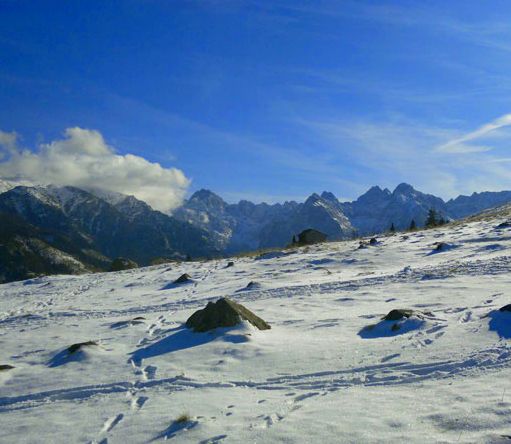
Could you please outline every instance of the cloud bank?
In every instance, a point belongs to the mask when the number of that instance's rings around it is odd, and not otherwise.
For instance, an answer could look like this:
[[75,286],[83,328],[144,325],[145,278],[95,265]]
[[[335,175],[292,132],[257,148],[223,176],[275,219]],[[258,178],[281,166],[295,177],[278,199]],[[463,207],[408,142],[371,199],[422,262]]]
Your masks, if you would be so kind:
[[40,145],[35,151],[19,148],[17,134],[0,131],[0,178],[17,181],[23,180],[41,184],[70,185],[83,188],[98,189],[131,195],[146,202],[157,210],[168,212],[181,204],[190,182],[181,170],[174,168],[164,168],[160,164],[151,162],[141,157],[130,154],[122,155],[116,154],[114,148],[108,145],[99,131],[74,127],[65,130],[64,138]]

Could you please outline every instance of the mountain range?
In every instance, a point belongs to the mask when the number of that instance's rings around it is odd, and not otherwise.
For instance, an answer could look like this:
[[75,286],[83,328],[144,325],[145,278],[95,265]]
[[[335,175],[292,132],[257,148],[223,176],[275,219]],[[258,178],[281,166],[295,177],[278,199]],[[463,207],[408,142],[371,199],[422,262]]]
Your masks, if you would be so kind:
[[392,224],[398,229],[407,229],[413,219],[419,228],[424,225],[429,209],[433,208],[447,220],[459,219],[511,201],[511,191],[474,193],[470,196],[460,196],[446,202],[438,197],[417,191],[410,185],[402,183],[393,191],[374,186],[353,202],[341,202],[331,192],[314,193],[302,203],[292,201],[279,204],[254,203],[244,200],[231,205],[209,190],[198,190],[171,215],[154,210],[148,205],[132,196],[98,190],[86,190],[69,186],[21,186],[0,180],[0,282],[24,279],[40,275],[107,270],[115,257],[124,257],[143,265],[164,261],[224,256],[241,252],[289,245],[294,235],[307,228],[314,228],[327,234],[329,240],[338,240],[387,231]]
[[459,219],[511,201],[511,191],[474,193],[470,196],[460,196],[446,202],[441,198],[415,190],[410,184],[402,183],[392,191],[374,186],[353,202],[340,202],[333,193],[325,191],[319,195],[314,193],[301,204],[293,201],[271,205],[264,203],[256,204],[243,200],[236,204],[229,204],[216,194],[208,190],[197,191],[174,213],[174,217],[187,222],[205,231],[218,250],[228,253],[271,247],[281,247],[290,243],[293,235],[307,228],[315,228],[328,235],[329,240],[337,240],[349,238],[355,235],[369,235],[387,231],[393,223],[397,230],[408,229],[413,219],[417,227],[424,226],[429,210],[434,209],[446,220]]

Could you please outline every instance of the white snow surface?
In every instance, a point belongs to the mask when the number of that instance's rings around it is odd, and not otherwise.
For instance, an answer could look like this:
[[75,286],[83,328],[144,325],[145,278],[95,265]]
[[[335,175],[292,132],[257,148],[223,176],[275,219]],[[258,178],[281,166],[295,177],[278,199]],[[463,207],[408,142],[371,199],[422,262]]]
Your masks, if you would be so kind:
[[[511,431],[511,314],[497,310],[511,302],[511,228],[494,228],[510,216],[499,214],[431,230],[382,238],[377,245],[358,250],[358,241],[330,243],[298,249],[291,253],[234,258],[234,266],[226,268],[226,260],[162,265],[114,273],[45,277],[0,286],[0,363],[16,367],[0,373],[1,442],[28,442],[142,443],[169,440],[181,443],[309,443],[438,442],[485,443],[508,442]],[[182,326],[194,311],[223,296],[231,297],[271,324],[271,330],[260,331],[248,324],[207,333],[193,333]],[[380,319],[395,307],[420,311],[419,315],[398,322],[400,329],[393,329],[394,322]],[[99,341],[70,355],[65,349],[73,343]],[[192,283],[179,286],[170,283],[185,272],[193,278]],[[434,253],[435,242],[444,242],[457,247]],[[190,416],[181,423],[173,422],[184,412]],[[259,283],[246,289],[248,282]]]
[[22,181],[12,181],[1,179],[0,180],[0,194],[8,191],[18,186],[34,186],[34,184],[30,182],[21,180]]

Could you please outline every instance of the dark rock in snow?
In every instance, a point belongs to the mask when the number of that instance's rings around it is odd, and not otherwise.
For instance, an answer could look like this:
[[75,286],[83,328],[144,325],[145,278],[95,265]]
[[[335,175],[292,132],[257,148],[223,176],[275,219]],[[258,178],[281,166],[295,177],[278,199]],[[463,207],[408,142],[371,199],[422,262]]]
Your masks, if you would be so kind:
[[500,229],[511,228],[511,221],[506,221],[502,223],[501,223],[495,227],[498,229]]
[[310,245],[327,241],[327,235],[317,230],[313,229],[306,229],[301,232],[298,236],[298,241],[294,240],[293,245]]
[[448,251],[452,249],[456,248],[456,245],[444,242],[438,242],[434,243],[434,247],[435,246],[433,250],[430,254],[434,254]]
[[115,259],[113,259],[115,260],[111,263],[109,271],[113,272],[125,270],[138,268],[138,264],[130,259],[120,257]]
[[80,343],[72,344],[72,345],[56,354],[48,363],[49,368],[53,368],[68,364],[68,363],[73,362],[80,361],[86,357],[82,352],[84,347],[98,346],[100,344],[95,341],[87,341]]
[[378,242],[377,238],[374,237],[370,239],[369,243],[370,245],[374,245],[378,244]]
[[16,367],[6,364],[2,364],[4,365],[0,365],[0,371],[7,371],[15,368]]
[[96,346],[99,344],[95,341],[87,341],[85,342],[73,344],[67,348],[67,351],[70,353],[68,354],[72,354],[78,351],[83,347],[90,346]]
[[428,312],[420,312],[409,309],[393,309],[386,316],[382,317],[378,323],[369,325],[361,329],[358,334],[364,339],[368,339],[401,335],[411,331],[423,328],[426,324],[425,315],[432,315]]
[[389,321],[394,321],[399,320],[403,318],[408,318],[413,315],[416,314],[413,310],[407,309],[394,309],[381,319]]
[[436,245],[435,250],[438,251],[442,251],[446,249],[447,249],[448,245],[446,243],[442,242],[437,242]]
[[261,284],[257,282],[253,281],[250,281],[245,288],[246,289],[248,290],[253,289],[257,289],[261,288]]
[[143,317],[136,317],[130,320],[122,321],[121,321],[114,323],[110,326],[113,329],[118,329],[125,328],[131,326],[137,325],[144,324],[145,318]]
[[229,261],[226,266],[225,268],[229,268],[234,266],[234,262],[233,261]]
[[174,281],[175,284],[178,284],[190,282],[192,281],[191,277],[187,274],[186,273],[182,275],[179,278]]
[[270,325],[243,306],[227,298],[222,298],[214,303],[210,301],[205,308],[197,311],[186,321],[186,326],[197,332],[204,332],[221,327],[232,327],[239,324],[242,320],[246,320],[260,330],[271,329]]

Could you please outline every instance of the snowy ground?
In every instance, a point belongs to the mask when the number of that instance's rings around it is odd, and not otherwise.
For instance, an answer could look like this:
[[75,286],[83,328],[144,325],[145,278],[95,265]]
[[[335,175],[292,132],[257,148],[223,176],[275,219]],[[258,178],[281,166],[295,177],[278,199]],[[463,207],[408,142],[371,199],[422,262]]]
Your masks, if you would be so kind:
[[[304,249],[279,257],[233,259],[236,265],[225,269],[226,261],[164,265],[115,273],[40,278],[0,286],[0,365],[10,364],[16,368],[0,372],[0,442],[51,442],[140,443],[172,439],[178,442],[208,443],[221,442],[356,442],[511,442],[511,313],[496,312],[511,301],[511,228],[495,229],[496,225],[510,218],[511,212],[438,229],[384,238],[378,245],[358,250],[358,241],[325,244]],[[224,295],[233,298],[270,323],[273,329],[261,332],[248,325],[212,334],[191,333],[181,325],[194,311]],[[393,308],[408,308],[428,312],[423,318],[409,319],[395,332],[392,322],[379,320]],[[65,349],[73,343],[97,340],[100,346],[88,346],[69,357]],[[186,271],[196,282],[179,286],[169,284]],[[450,244],[442,252],[432,253],[436,241]],[[185,412],[191,419],[179,425],[173,421]],[[250,290],[242,290],[251,281],[259,283]],[[372,330],[362,330],[370,324],[377,324]],[[142,322],[126,323],[140,316]]]

